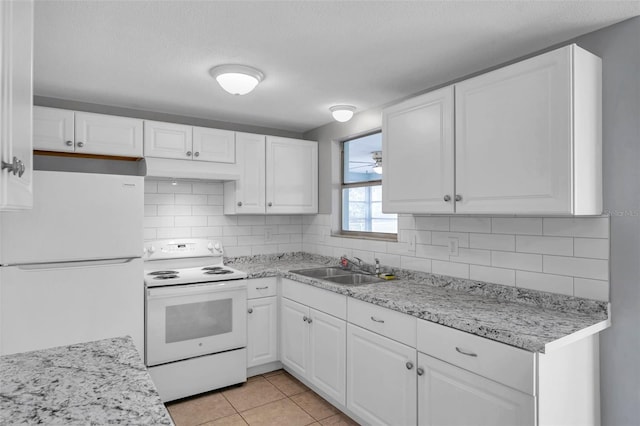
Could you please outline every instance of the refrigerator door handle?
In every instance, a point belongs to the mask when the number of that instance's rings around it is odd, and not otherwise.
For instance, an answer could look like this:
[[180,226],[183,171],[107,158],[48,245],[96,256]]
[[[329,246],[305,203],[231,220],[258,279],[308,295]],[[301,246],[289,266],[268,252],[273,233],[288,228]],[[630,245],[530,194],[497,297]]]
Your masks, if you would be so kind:
[[101,259],[97,260],[70,261],[64,262],[36,263],[9,265],[7,266],[16,266],[18,269],[28,271],[43,271],[50,270],[71,269],[76,268],[99,267],[124,264],[129,263],[140,257],[129,257],[127,258]]

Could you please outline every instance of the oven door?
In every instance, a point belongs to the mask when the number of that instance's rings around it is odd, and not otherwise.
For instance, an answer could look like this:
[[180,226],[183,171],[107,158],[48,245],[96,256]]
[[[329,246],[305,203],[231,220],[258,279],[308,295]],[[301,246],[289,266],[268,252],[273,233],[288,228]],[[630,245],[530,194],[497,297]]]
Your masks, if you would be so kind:
[[150,288],[146,292],[146,365],[152,366],[203,355],[239,348],[246,347],[246,282],[242,281],[226,281],[200,284]]

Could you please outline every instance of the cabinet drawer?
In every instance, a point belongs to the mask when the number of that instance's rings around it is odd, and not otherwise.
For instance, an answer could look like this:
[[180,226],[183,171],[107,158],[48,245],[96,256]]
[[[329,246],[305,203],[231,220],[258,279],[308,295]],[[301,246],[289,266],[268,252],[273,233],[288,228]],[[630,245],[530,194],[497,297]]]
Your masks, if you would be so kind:
[[355,299],[349,297],[348,302],[348,322],[352,323],[364,328],[415,348],[416,346],[416,324],[417,318],[395,311]]
[[535,395],[534,367],[536,354],[484,338],[424,320],[418,320],[417,329],[417,349],[421,352],[478,374],[487,378],[504,384],[531,395]]
[[269,277],[267,278],[260,278],[247,280],[247,298],[251,299],[271,296],[275,296],[277,293],[277,277]]
[[300,283],[287,279],[283,279],[282,284],[282,295],[287,298],[342,319],[346,319],[347,303],[347,296],[341,295],[330,291],[317,288],[307,284]]

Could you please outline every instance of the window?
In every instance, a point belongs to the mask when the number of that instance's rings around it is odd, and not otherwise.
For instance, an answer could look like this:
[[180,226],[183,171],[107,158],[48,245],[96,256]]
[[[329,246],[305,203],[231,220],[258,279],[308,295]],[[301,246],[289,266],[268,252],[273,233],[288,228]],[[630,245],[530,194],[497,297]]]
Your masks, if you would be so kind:
[[395,238],[397,231],[397,214],[382,214],[382,163],[381,148],[382,136],[381,132],[375,133],[342,142],[342,234],[365,235],[387,238]]

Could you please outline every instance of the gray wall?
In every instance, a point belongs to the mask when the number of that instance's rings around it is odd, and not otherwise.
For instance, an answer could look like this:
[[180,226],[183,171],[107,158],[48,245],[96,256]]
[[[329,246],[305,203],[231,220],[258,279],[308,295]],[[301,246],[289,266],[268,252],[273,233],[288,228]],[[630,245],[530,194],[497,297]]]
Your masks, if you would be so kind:
[[[459,76],[447,83],[429,88],[412,96],[429,91],[573,42],[603,58],[603,143],[604,207],[611,215],[611,234],[610,275],[612,314],[612,326],[601,334],[601,381],[602,425],[637,425],[640,418],[640,153],[640,16],[632,19],[548,48],[542,51],[532,52],[514,60],[485,70],[460,70]],[[356,114],[348,123],[332,123],[305,133],[304,138],[319,141],[320,170],[319,179],[320,213],[332,213],[332,167],[340,167],[331,157],[333,143],[380,127],[382,106]]]
[[202,118],[198,118],[158,112],[113,106],[103,105],[77,101],[39,96],[34,96],[34,105],[74,110],[104,114],[123,116],[142,119],[168,122],[196,126],[207,127],[219,129],[262,134],[285,137],[302,138],[300,133],[271,128],[232,123]]

